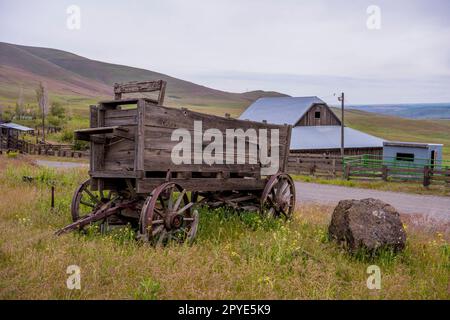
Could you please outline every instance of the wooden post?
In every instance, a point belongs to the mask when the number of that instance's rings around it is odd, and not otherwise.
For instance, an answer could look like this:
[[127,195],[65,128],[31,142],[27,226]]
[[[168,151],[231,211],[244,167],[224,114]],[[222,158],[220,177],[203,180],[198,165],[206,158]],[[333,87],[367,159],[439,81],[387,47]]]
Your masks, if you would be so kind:
[[344,92],[342,92],[341,96],[339,99],[339,100],[341,103],[341,156],[344,157],[345,150],[344,147],[344,98],[345,100]]
[[336,177],[336,160],[334,157],[332,160],[332,173],[333,177]]
[[349,164],[348,164],[345,166],[344,177],[347,181],[348,180],[350,179],[350,171],[351,169]]
[[427,187],[429,186],[431,181],[430,180],[430,170],[429,166],[424,166],[423,184],[423,186]]
[[53,184],[51,187],[51,208],[54,209],[55,205],[55,188]]
[[382,177],[383,181],[387,181],[388,177],[388,167],[385,165],[383,165],[382,168]]

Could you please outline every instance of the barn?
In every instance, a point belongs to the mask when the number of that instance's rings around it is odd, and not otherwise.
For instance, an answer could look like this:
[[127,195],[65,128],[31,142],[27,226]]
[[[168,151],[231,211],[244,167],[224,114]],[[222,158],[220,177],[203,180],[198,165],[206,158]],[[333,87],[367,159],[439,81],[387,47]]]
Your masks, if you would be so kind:
[[[298,153],[340,155],[341,141],[341,122],[328,105],[322,100],[315,96],[311,97],[274,97],[260,98],[252,104],[241,114],[240,119],[263,122],[264,121],[276,124],[286,124],[293,125],[290,149],[291,147],[291,152]],[[384,140],[379,138],[348,127],[344,127],[344,149],[346,155],[354,155],[367,154],[382,155],[383,151],[383,144]]]

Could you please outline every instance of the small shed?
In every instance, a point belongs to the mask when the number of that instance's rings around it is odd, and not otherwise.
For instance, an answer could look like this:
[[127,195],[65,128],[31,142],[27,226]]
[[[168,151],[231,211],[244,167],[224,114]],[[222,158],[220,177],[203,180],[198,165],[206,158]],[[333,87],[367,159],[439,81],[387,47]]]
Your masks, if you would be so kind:
[[386,141],[383,144],[383,161],[388,163],[393,161],[397,162],[399,161],[415,165],[429,165],[432,167],[440,165],[442,161],[442,151],[443,145],[440,144],[408,142]]
[[0,123],[0,149],[16,149],[18,144],[19,137],[19,133],[33,133],[34,129],[11,122],[5,123]]

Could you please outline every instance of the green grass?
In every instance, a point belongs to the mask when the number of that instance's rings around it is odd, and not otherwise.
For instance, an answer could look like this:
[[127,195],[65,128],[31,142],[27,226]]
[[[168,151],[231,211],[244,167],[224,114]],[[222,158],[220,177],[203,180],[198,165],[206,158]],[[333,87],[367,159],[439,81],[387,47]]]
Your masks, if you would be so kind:
[[[387,251],[374,258],[349,255],[327,237],[327,225],[332,208],[324,206],[301,206],[291,221],[267,220],[250,213],[239,215],[231,211],[201,209],[198,236],[193,245],[170,245],[165,248],[155,248],[135,241],[133,232],[130,228],[119,229],[102,236],[94,228],[85,235],[73,233],[56,238],[52,233],[69,222],[69,205],[73,190],[87,175],[87,169],[60,171],[33,166],[22,155],[13,160],[2,156],[0,163],[0,299],[216,299],[448,299],[450,260],[449,234],[435,231],[425,232],[416,224],[407,222],[408,240],[405,252],[395,255]],[[382,289],[373,291],[366,288],[367,266],[377,264],[382,270]],[[67,267],[75,264],[81,268],[81,290],[66,289]],[[50,211],[50,183],[56,182],[56,208]],[[32,183],[22,181],[22,175],[37,177]]]

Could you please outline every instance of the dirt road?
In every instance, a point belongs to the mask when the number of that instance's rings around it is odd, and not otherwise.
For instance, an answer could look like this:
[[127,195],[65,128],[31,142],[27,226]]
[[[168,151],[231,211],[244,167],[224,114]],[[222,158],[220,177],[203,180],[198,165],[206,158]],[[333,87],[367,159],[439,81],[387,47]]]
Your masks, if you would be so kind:
[[37,165],[54,168],[59,169],[66,169],[84,167],[86,167],[90,164],[85,163],[75,162],[65,162],[59,161],[41,160],[34,160]]
[[419,195],[396,192],[391,192],[366,189],[337,186],[311,183],[295,182],[296,186],[297,203],[300,204],[303,202],[314,202],[322,204],[337,204],[339,200],[348,199],[353,199],[376,198],[386,202],[395,207],[400,213],[407,214],[416,214],[427,215],[431,218],[442,221],[450,222],[450,197],[425,195]]

